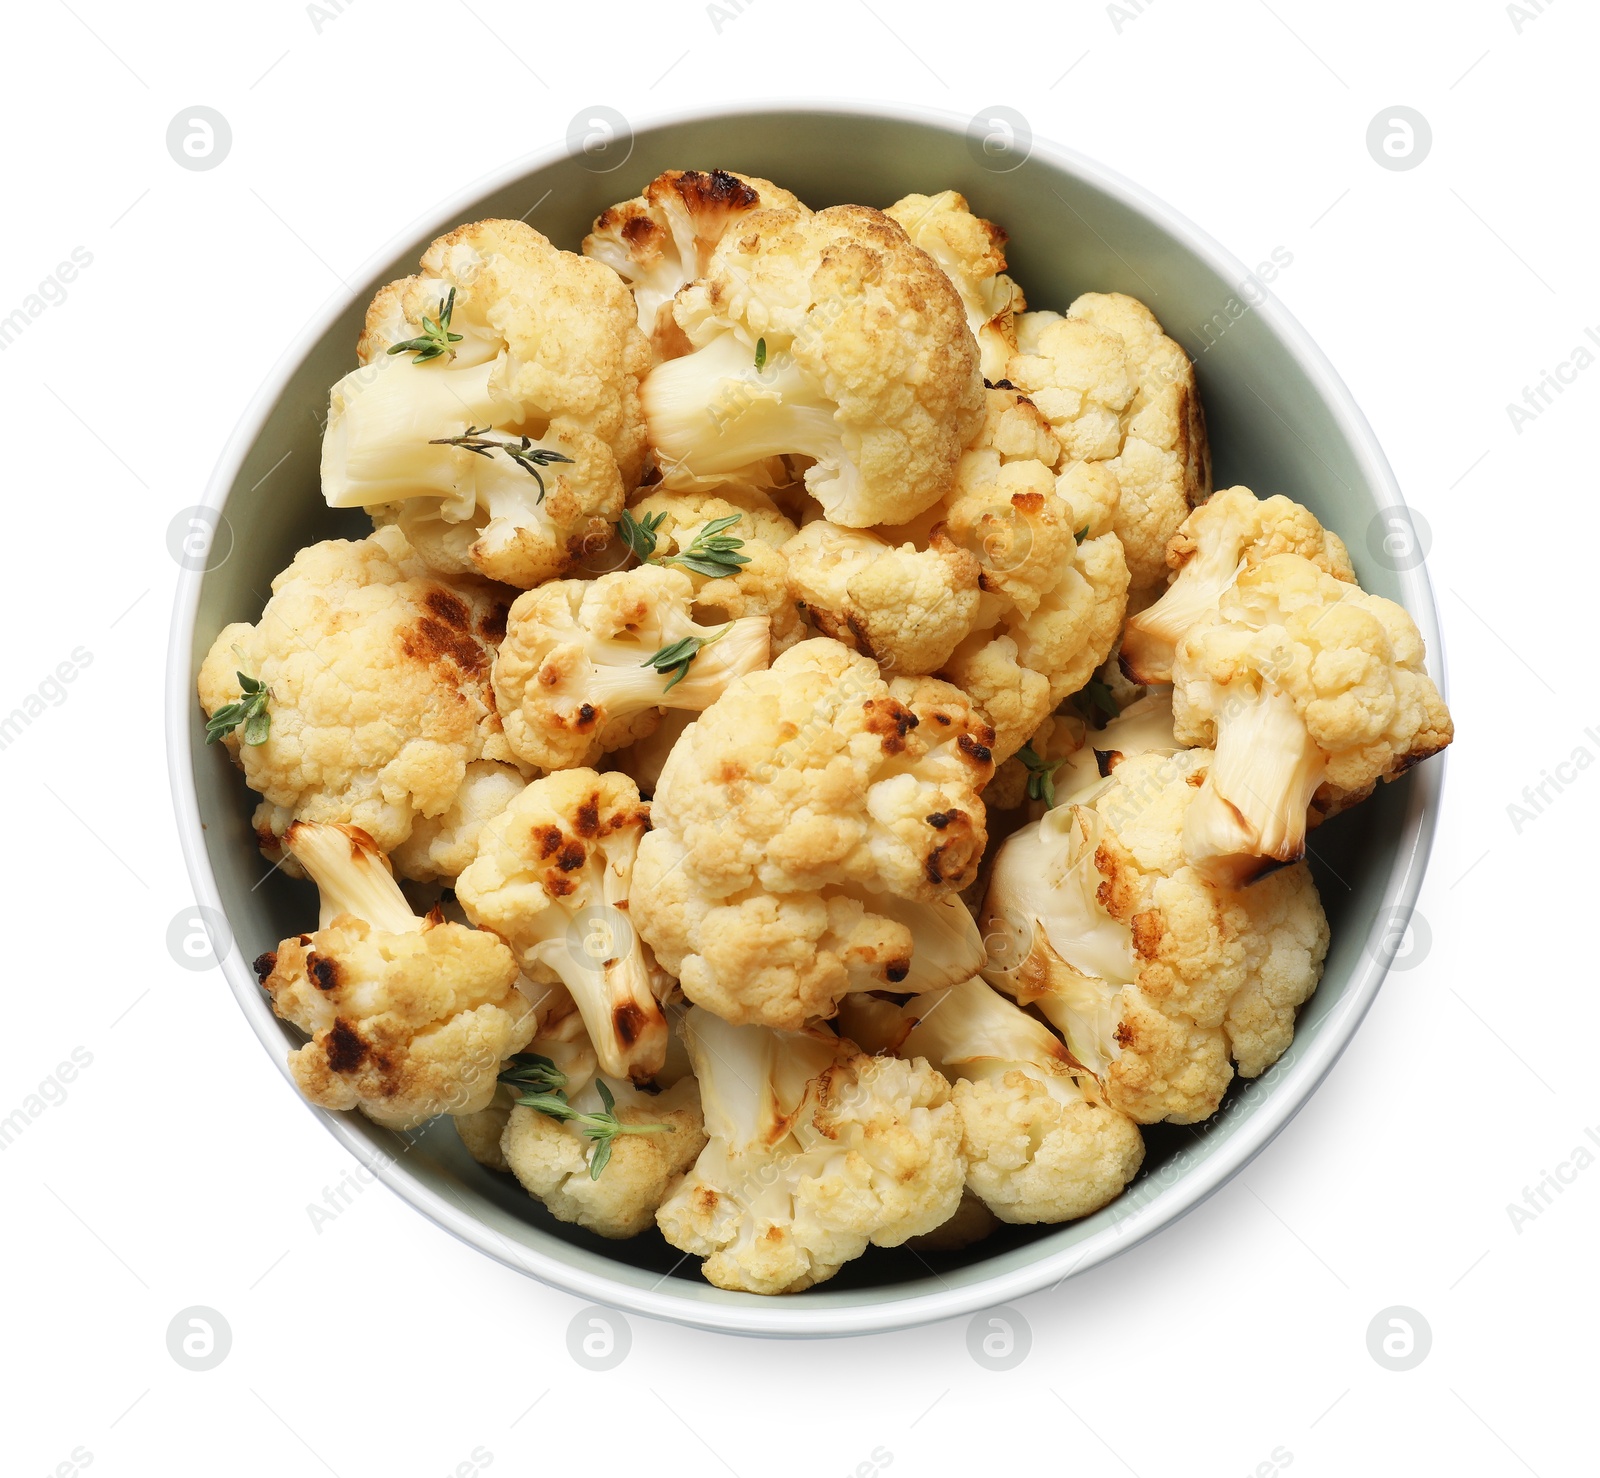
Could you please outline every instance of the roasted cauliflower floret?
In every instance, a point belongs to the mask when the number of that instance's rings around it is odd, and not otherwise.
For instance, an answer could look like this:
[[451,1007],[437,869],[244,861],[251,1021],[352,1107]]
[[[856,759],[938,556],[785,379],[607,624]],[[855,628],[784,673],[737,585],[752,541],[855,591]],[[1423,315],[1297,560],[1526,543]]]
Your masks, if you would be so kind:
[[389,856],[396,875],[413,881],[451,883],[476,855],[478,838],[484,825],[498,816],[527,784],[527,778],[516,765],[493,760],[477,760],[468,765],[460,788],[448,809],[437,817],[419,817],[408,836]]
[[694,586],[682,570],[647,565],[590,581],[553,581],[520,596],[512,607],[493,671],[493,686],[509,747],[529,764],[552,770],[591,763],[608,750],[620,748],[649,733],[664,708],[700,710],[715,700],[734,678],[767,665],[770,626],[767,616],[744,617],[714,628],[693,620]]
[[[575,1002],[561,985],[526,982],[523,993],[531,995],[540,1024],[524,1050],[550,1064],[564,1081],[567,1094],[580,1093],[597,1072],[597,1060]],[[502,1078],[487,1108],[477,1112],[454,1115],[452,1121],[461,1140],[473,1158],[490,1170],[511,1173],[500,1142],[521,1091]],[[504,1066],[516,1067],[526,1056],[517,1056]]]
[[1077,743],[1067,748],[1058,718],[1042,748],[1036,735],[1032,745],[1047,761],[1060,757],[1064,762],[1053,774],[1054,802],[1080,799],[1080,792],[1094,788],[1122,762],[1137,755],[1152,753],[1167,758],[1184,748],[1173,735],[1172,690],[1163,686],[1134,701],[1100,729],[1083,727]]
[[[939,920],[906,912],[909,905],[933,907],[972,881],[986,835],[980,790],[991,772],[988,731],[959,690],[931,679],[884,681],[871,661],[821,637],[792,648],[768,671],[740,679],[685,732],[663,768],[652,808],[655,830],[640,848],[633,921],[688,997],[732,1019],[792,1028],[829,1013],[844,992],[874,987],[931,988],[973,947]],[[928,941],[918,962],[912,945],[918,934]]]
[[[759,490],[727,487],[713,491],[654,492],[635,501],[629,511],[636,525],[654,539],[656,557],[688,573],[694,585],[694,614],[703,624],[714,625],[742,617],[763,616],[769,618],[773,656],[804,638],[805,628],[790,590],[788,545],[797,532],[794,524]],[[723,537],[738,541],[737,560],[715,561],[707,568],[695,568],[693,551],[706,532],[721,525]]]
[[933,673],[948,661],[956,646],[970,631],[979,609],[979,560],[936,528],[924,550],[909,542],[894,546],[869,531],[843,528],[820,519],[807,525],[785,548],[791,593],[817,630],[875,659],[883,671],[909,675]]
[[671,303],[680,290],[707,273],[713,253],[728,231],[757,209],[806,210],[792,194],[763,179],[720,170],[708,172],[667,170],[650,182],[637,198],[609,207],[595,220],[592,232],[582,243],[583,254],[613,268],[633,292],[640,327],[660,359],[687,353],[689,346],[672,316]]
[[1353,584],[1356,579],[1344,544],[1337,534],[1323,528],[1309,510],[1281,494],[1260,500],[1247,488],[1238,486],[1218,492],[1190,513],[1168,544],[1167,560],[1175,574],[1159,599],[1129,618],[1122,642],[1121,659],[1124,670],[1139,683],[1164,683],[1172,681],[1172,664],[1177,644],[1189,629],[1213,610],[1240,572],[1280,553],[1299,554],[1336,579]]
[[1017,346],[1013,317],[1027,307],[1020,287],[1004,274],[1006,234],[999,226],[973,215],[964,196],[953,190],[930,196],[910,194],[889,207],[885,213],[900,224],[915,245],[927,252],[952,281],[963,302],[969,326],[980,348],[980,371],[990,383],[1003,379]]
[[953,1096],[963,1123],[962,1151],[967,1163],[967,1184],[1001,1221],[1018,1224],[1059,1223],[1091,1214],[1115,1198],[1139,1170],[1145,1149],[1137,1124],[1102,1101],[1097,1086],[1048,1027],[976,978],[898,1006],[872,997],[849,997],[839,1024],[864,1046],[906,1057],[924,1057],[953,1083]]
[[770,670],[738,679],[686,733],[665,767],[652,811],[655,826],[682,839],[691,877],[721,894],[758,884],[774,892],[803,892],[837,883],[930,902],[963,886],[984,845],[982,789],[993,769],[986,728],[961,692],[934,679],[882,679],[871,661],[821,637],[784,653]]
[[771,475],[767,460],[781,455],[810,458],[805,484],[833,522],[852,527],[908,521],[949,492],[961,449],[981,427],[983,411],[978,355],[959,296],[944,272],[885,214],[861,206],[836,206],[808,216],[782,210],[754,212],[722,240],[704,277],[678,296],[673,310],[695,351],[655,367],[641,390],[652,442],[668,488],[738,480],[759,485]]
[[[994,754],[1002,761],[1015,753],[1058,705],[1084,687],[1115,646],[1125,606],[1129,576],[1118,537],[1111,533],[1085,539],[1058,569],[1055,582],[1029,611],[1013,606],[990,628],[974,632],[957,649],[941,673],[964,690],[995,729]],[[1050,525],[1060,523],[1064,503],[1048,499],[1041,506],[1017,510],[1024,525],[1038,524],[1045,539]]]
[[1102,463],[1120,487],[1114,528],[1123,544],[1134,591],[1157,584],[1166,578],[1166,544],[1191,509],[1210,493],[1210,456],[1192,364],[1145,306],[1126,295],[1087,293],[1074,302],[1065,317],[1052,313],[1025,314],[1017,320],[1019,351],[1008,366],[1007,379],[1027,394],[1049,421],[1066,451],[1061,475],[1083,495],[1078,463]]
[[309,1101],[329,1110],[359,1109],[374,1121],[397,1130],[414,1127],[441,1113],[468,1113],[486,1109],[494,1095],[499,1064],[525,1045],[537,1027],[536,1012],[517,987],[517,964],[509,949],[497,937],[431,916],[413,914],[373,840],[356,827],[299,822],[289,829],[285,843],[322,894],[318,930],[287,940],[255,964],[276,1013],[312,1037],[289,1057],[290,1072]]
[[641,471],[647,443],[637,388],[651,357],[628,292],[612,271],[577,254],[562,252],[523,222],[490,220],[463,226],[434,242],[422,259],[421,274],[386,286],[374,297],[357,350],[362,365],[334,385],[322,458],[323,493],[331,507],[365,507],[397,521],[424,559],[442,573],[476,572],[525,588],[569,570],[605,541]]
[[1126,759],[1080,803],[1063,803],[1006,841],[996,861],[981,920],[989,950],[986,980],[1041,1012],[1062,1033],[1074,1060],[1098,1079],[1107,1102],[1139,1122],[1194,1123],[1214,1113],[1231,1077],[1230,1054],[1244,1077],[1256,1076],[1278,1058],[1292,1038],[1295,1011],[1316,987],[1328,943],[1326,921],[1312,879],[1303,865],[1281,870],[1242,891],[1216,886],[1185,862],[1182,847],[1185,819],[1213,757],[1207,750],[1186,750],[1169,757],[1152,752]]
[[870,1245],[897,1246],[946,1222],[959,1206],[964,1175],[960,1122],[945,1080],[925,1062],[872,1057],[822,1029],[791,1033],[729,1024],[698,1007],[686,1017],[686,1038],[702,1099],[708,1144],[656,1216],[667,1242],[703,1259],[703,1276],[720,1288],[765,1293],[797,1292],[826,1280]]
[[1299,554],[1285,552],[1244,570],[1212,609],[1180,639],[1173,668],[1175,730],[1180,743],[1214,745],[1217,755],[1185,820],[1184,847],[1187,860],[1220,881],[1244,881],[1268,864],[1303,856],[1309,807],[1325,814],[1346,807],[1450,743],[1454,732],[1449,712],[1425,669],[1423,642],[1415,623],[1402,607],[1333,576]]
[[600,1175],[591,1174],[596,1142],[585,1134],[584,1119],[561,1121],[533,1107],[518,1105],[511,1107],[499,1148],[515,1178],[560,1221],[574,1223],[608,1239],[636,1237],[653,1225],[664,1198],[706,1146],[696,1081],[688,1076],[660,1094],[645,1093],[626,1081],[598,1077],[579,1089],[568,1089],[566,1099],[579,1115],[613,1114],[620,1123],[651,1132],[622,1132],[607,1141],[611,1147]]
[[578,1006],[603,1073],[640,1082],[653,1078],[665,1061],[668,1027],[657,998],[670,986],[628,920],[636,849],[649,826],[649,812],[628,777],[573,768],[536,780],[480,832],[476,859],[457,878],[456,894],[469,919],[507,941],[530,980],[563,984]]
[[264,796],[254,821],[263,848],[276,862],[280,837],[295,819],[359,825],[386,852],[402,846],[420,820],[445,817],[458,802],[470,766],[480,760],[512,762],[488,681],[511,593],[472,578],[444,579],[425,568],[397,529],[388,528],[359,541],[327,541],[304,548],[273,582],[273,592],[256,624],[234,623],[220,632],[198,675],[199,700],[208,716],[240,698],[239,670],[268,687],[270,727],[265,743],[241,744],[237,731],[223,740],[251,788]]

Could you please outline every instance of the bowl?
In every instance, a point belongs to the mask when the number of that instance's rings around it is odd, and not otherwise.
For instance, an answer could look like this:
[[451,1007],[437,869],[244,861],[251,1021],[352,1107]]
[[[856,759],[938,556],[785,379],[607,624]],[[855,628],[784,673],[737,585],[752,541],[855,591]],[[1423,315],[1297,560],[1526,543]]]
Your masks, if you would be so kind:
[[[885,206],[906,193],[955,188],[1012,234],[1011,270],[1036,307],[1065,308],[1082,290],[1123,291],[1145,300],[1196,361],[1220,488],[1236,482],[1301,499],[1347,540],[1363,587],[1403,603],[1427,640],[1435,676],[1443,669],[1436,611],[1421,560],[1408,550],[1405,505],[1380,446],[1334,370],[1261,280],[1176,212],[1099,165],[1026,134],[1013,114],[978,122],[911,108],[800,105],[707,110],[627,130],[597,119],[597,139],[545,149],[479,182],[392,243],[299,337],[240,420],[211,479],[179,584],[168,667],[168,738],[174,807],[189,872],[227,982],[260,1042],[281,1068],[299,1038],[274,1016],[249,964],[315,915],[309,886],[267,873],[248,823],[254,800],[220,746],[207,748],[194,686],[199,664],[224,623],[257,619],[269,581],[306,542],[364,531],[360,514],[330,512],[318,493],[319,437],[330,385],[351,367],[366,303],[378,285],[409,273],[430,240],[459,223],[489,216],[525,217],[559,245],[576,250],[593,217],[668,167],[721,167],[775,179],[815,207],[848,201]],[[1122,1197],[1099,1213],[1063,1227],[1006,1228],[963,1254],[875,1249],[807,1293],[772,1299],[717,1290],[654,1233],[618,1244],[554,1220],[514,1182],[477,1166],[443,1120],[403,1137],[355,1115],[315,1111],[341,1145],[438,1226],[504,1263],[585,1299],[712,1330],[770,1336],[831,1336],[920,1325],[1017,1299],[1100,1264],[1169,1226],[1235,1175],[1288,1123],[1337,1060],[1375,998],[1420,888],[1443,777],[1435,760],[1312,835],[1312,863],[1333,929],[1325,974],[1286,1056],[1259,1080],[1235,1084],[1218,1115],[1195,1129],[1152,1128],[1144,1170]]]

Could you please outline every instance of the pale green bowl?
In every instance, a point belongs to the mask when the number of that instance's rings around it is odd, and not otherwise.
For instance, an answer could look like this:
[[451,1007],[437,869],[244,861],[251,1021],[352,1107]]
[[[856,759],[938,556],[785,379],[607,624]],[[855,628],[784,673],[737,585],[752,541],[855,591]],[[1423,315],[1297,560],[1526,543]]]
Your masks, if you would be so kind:
[[[316,909],[307,886],[266,874],[247,821],[254,801],[220,747],[206,748],[193,684],[201,659],[224,623],[257,618],[271,579],[309,541],[363,532],[361,517],[327,511],[318,492],[319,435],[330,385],[350,368],[366,302],[377,285],[410,272],[427,242],[458,223],[490,216],[525,217],[560,245],[576,249],[593,217],[667,167],[726,168],[776,179],[814,207],[847,201],[885,206],[905,193],[955,188],[1012,234],[1011,269],[1035,306],[1062,309],[1083,290],[1121,290],[1145,300],[1197,360],[1219,487],[1238,482],[1301,499],[1348,541],[1364,587],[1404,603],[1426,637],[1436,676],[1443,668],[1435,608],[1421,561],[1388,557],[1375,535],[1381,510],[1403,507],[1393,475],[1368,425],[1330,365],[1281,305],[1249,283],[1248,270],[1176,213],[1096,164],[1037,140],[1025,161],[984,151],[961,118],[906,109],[791,106],[707,112],[642,128],[600,157],[550,148],[473,187],[380,253],[346,301],[330,306],[301,336],[243,416],[211,480],[205,506],[221,511],[232,553],[210,570],[185,573],[178,593],[169,666],[169,743],[175,812],[199,904],[223,912],[233,936],[222,970],[259,1040],[281,1067],[297,1037],[272,1015],[248,962],[307,925]],[[1217,1118],[1193,1130],[1153,1130],[1141,1179],[1111,1208],[1064,1228],[1007,1228],[966,1254],[926,1256],[874,1249],[820,1289],[773,1300],[718,1291],[654,1234],[614,1244],[553,1220],[514,1183],[477,1167],[443,1120],[408,1141],[359,1117],[315,1111],[344,1147],[437,1224],[497,1259],[582,1297],[710,1329],[768,1335],[832,1335],[917,1325],[1016,1299],[1111,1258],[1180,1218],[1239,1170],[1290,1120],[1334,1063],[1374,999],[1420,886],[1443,779],[1437,758],[1314,835],[1316,870],[1334,932],[1325,976],[1287,1057],[1262,1080],[1237,1086]]]

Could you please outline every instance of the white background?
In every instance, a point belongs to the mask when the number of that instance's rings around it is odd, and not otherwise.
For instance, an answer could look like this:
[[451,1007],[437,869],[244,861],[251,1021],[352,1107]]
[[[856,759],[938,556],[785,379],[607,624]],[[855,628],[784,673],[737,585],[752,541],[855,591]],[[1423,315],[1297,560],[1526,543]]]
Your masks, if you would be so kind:
[[[93,262],[0,356],[8,530],[1,712],[19,703],[79,646],[93,661],[0,759],[10,889],[0,1117],[81,1047],[93,1063],[2,1152],[0,1469],[35,1476],[88,1456],[99,1474],[441,1475],[472,1470],[830,1474],[958,1470],[1207,1475],[1590,1472],[1597,1167],[1519,1228],[1507,1211],[1597,1125],[1593,852],[1600,774],[1588,769],[1519,833],[1506,807],[1580,745],[1600,756],[1594,612],[1596,366],[1520,433],[1505,410],[1600,323],[1592,228],[1598,14],[1574,0],[1519,22],[1490,0],[1271,0],[1128,0],[1120,20],[1086,0],[942,8],[921,0],[760,0],[716,23],[701,4],[523,6],[504,0],[326,4],[320,23],[300,3],[44,2],[8,9],[0,318],[80,246]],[[1012,1372],[982,1370],[967,1353],[966,1320],[893,1336],[807,1344],[734,1340],[633,1319],[630,1357],[606,1375],[577,1368],[564,1337],[579,1304],[459,1245],[378,1186],[316,1232],[306,1210],[351,1167],[257,1046],[220,978],[169,963],[166,926],[193,901],[169,818],[160,678],[176,569],[164,545],[168,520],[198,497],[231,425],[302,322],[397,230],[483,172],[560,138],[579,109],[602,102],[637,120],[702,102],[792,97],[915,101],[967,116],[995,102],[1161,194],[1250,264],[1285,246],[1294,260],[1273,288],[1325,348],[1375,425],[1410,500],[1428,519],[1456,722],[1445,814],[1421,904],[1432,945],[1415,933],[1357,1040],[1307,1110],[1239,1179],[1153,1243],[1022,1305],[1034,1345]],[[1396,103],[1421,110],[1434,130],[1431,157],[1409,173],[1378,168],[1364,144],[1370,119]],[[165,151],[168,120],[197,103],[225,114],[235,143],[221,168],[187,173]],[[190,1304],[222,1311],[234,1342],[219,1368],[195,1374],[168,1357],[168,1321]],[[1368,1354],[1368,1323],[1392,1304],[1419,1310],[1433,1331],[1427,1359],[1397,1374]]]

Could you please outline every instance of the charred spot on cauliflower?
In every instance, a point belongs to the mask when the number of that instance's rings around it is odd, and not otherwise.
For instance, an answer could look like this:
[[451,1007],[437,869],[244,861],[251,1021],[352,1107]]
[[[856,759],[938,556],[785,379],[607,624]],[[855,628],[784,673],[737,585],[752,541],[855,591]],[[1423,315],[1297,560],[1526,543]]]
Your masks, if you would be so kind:
[[412,912],[373,840],[356,827],[299,822],[289,829],[285,843],[322,893],[322,919],[316,932],[282,941],[262,982],[276,1013],[312,1038],[288,1058],[291,1072],[308,1100],[330,1110],[358,1109],[380,1124],[399,1129],[414,1127],[441,1113],[468,1113],[486,1109],[493,1097],[500,1063],[525,1045],[538,1025],[535,1010],[517,988],[517,964],[509,949],[494,935]]
[[[688,573],[650,565],[591,580],[552,581],[524,594],[513,604],[493,669],[493,685],[508,745],[524,762],[551,770],[589,763],[650,733],[664,709],[703,710],[738,676],[766,666],[770,649],[770,621],[766,615],[741,617],[714,628],[694,620],[694,588]],[[657,667],[654,660],[675,648],[685,658],[680,667]]]
[[271,688],[272,726],[265,743],[243,746],[234,733],[223,740],[251,787],[265,797],[253,820],[263,848],[276,862],[283,833],[295,819],[358,825],[387,853],[402,846],[420,821],[443,818],[463,799],[469,768],[479,761],[513,763],[490,688],[491,666],[511,592],[470,577],[446,578],[427,570],[397,529],[387,528],[359,541],[329,541],[304,548],[279,576],[257,623],[230,624],[219,634],[198,674],[199,701],[208,714],[238,699],[240,664]]
[[637,198],[605,209],[582,244],[583,254],[612,268],[631,289],[637,308],[639,326],[660,359],[676,357],[691,347],[672,316],[671,305],[678,292],[707,273],[713,254],[725,235],[757,209],[806,210],[792,194],[766,180],[718,169],[709,172],[668,170],[655,177]]

